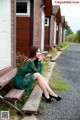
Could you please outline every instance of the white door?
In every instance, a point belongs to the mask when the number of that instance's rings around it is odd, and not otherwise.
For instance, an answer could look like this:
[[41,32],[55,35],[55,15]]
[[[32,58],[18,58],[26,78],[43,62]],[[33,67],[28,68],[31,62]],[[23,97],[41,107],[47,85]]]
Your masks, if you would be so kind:
[[45,22],[45,15],[43,11],[42,12],[42,24],[41,28],[42,26],[41,35],[41,51],[44,51],[44,34]]
[[11,66],[11,0],[0,0],[0,70],[2,70],[6,68]]

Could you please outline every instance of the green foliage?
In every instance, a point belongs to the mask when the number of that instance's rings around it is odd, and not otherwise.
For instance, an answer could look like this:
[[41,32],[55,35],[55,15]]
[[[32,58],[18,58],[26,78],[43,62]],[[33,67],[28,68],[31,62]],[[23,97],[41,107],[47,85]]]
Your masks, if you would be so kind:
[[66,35],[73,34],[72,30],[71,29],[69,25],[66,30],[66,34],[65,32]]
[[76,42],[76,34],[70,34],[66,36],[65,39],[67,42]]
[[21,52],[17,52],[16,55],[16,67],[19,68],[19,67],[24,60],[24,59],[28,57],[26,56],[25,55],[20,53]]
[[68,45],[67,42],[63,42],[62,43],[61,42],[59,46],[61,47],[59,48],[63,48]]
[[48,60],[46,59],[47,60],[43,60],[43,67],[42,74],[43,74],[47,71],[48,67]]
[[80,30],[78,30],[76,34],[77,34],[76,37],[77,40],[80,44]]
[[57,52],[56,48],[51,48],[53,49],[49,50],[49,53],[53,55],[54,57],[57,53]]

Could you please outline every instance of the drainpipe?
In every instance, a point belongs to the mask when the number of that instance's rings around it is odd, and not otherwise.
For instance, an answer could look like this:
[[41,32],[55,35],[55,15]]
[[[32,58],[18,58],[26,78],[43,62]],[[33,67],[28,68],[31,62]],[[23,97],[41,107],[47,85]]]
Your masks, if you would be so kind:
[[14,69],[16,66],[16,0],[14,0]]

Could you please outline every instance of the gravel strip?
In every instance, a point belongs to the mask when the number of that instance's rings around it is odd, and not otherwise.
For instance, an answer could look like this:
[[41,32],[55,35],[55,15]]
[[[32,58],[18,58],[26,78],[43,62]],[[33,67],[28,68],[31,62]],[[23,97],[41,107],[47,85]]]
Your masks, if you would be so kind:
[[[70,44],[67,50],[64,50],[63,52],[57,60],[56,63],[55,67],[57,71],[59,76],[65,81],[69,83],[71,87],[70,87],[69,91],[63,92],[58,92],[59,95],[62,96],[62,100],[58,102],[55,100],[50,104],[49,104],[44,101],[41,102],[44,104],[44,105],[46,109],[46,114],[44,115],[40,114],[36,117],[38,117],[38,120],[80,120],[80,45],[78,44]],[[53,69],[53,73],[54,75],[54,71]]]

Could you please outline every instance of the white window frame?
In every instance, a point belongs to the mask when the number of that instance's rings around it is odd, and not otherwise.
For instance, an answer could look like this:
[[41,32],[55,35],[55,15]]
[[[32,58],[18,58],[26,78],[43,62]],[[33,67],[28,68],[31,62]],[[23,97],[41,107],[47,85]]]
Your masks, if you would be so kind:
[[47,17],[45,17],[45,20],[47,20],[47,25],[45,22],[45,26],[49,26],[49,18]]
[[27,7],[27,13],[16,13],[17,16],[30,16],[30,0],[16,0],[16,5],[18,1],[19,3],[21,2],[25,3],[23,2],[26,2],[28,6]]

